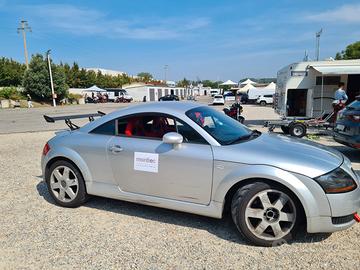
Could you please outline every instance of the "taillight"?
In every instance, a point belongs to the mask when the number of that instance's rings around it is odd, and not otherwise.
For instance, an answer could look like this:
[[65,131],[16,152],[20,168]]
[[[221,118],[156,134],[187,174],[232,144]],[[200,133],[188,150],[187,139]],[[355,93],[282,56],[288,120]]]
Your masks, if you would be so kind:
[[349,120],[353,121],[354,122],[360,122],[360,115],[348,115]]
[[46,156],[49,151],[50,151],[50,147],[48,143],[47,142],[44,146],[42,154],[44,155],[42,156]]

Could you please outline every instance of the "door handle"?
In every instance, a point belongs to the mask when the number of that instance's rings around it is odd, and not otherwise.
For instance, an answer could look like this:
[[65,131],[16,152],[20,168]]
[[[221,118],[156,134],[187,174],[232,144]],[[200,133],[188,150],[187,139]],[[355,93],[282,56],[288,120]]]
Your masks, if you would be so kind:
[[118,153],[124,150],[123,149],[120,145],[115,145],[110,147],[109,146],[109,151],[111,151],[113,153]]

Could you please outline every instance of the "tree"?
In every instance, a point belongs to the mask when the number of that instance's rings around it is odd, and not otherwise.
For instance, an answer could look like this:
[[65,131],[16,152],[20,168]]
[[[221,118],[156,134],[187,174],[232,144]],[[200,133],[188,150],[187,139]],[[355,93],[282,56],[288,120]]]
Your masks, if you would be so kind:
[[347,59],[360,59],[360,41],[358,41],[356,42],[351,44],[346,47],[345,51],[338,52],[335,57],[336,60]]
[[21,85],[24,74],[25,69],[26,69],[25,65],[11,59],[10,59],[3,57],[1,58],[0,59],[0,86],[17,86]]
[[[51,90],[49,74],[48,66],[47,61],[41,54],[33,55],[29,65],[29,69],[25,73],[23,81],[23,86],[28,94],[29,93],[34,97],[40,99],[51,98]],[[60,99],[67,96],[68,87],[66,83],[65,68],[62,66],[51,63],[52,72],[55,92]]]
[[190,85],[190,81],[185,78],[184,79],[178,82],[177,85],[179,87],[188,87]]
[[147,82],[148,82],[152,80],[153,78],[152,74],[151,74],[147,72],[141,72],[136,75],[142,80],[140,81]]

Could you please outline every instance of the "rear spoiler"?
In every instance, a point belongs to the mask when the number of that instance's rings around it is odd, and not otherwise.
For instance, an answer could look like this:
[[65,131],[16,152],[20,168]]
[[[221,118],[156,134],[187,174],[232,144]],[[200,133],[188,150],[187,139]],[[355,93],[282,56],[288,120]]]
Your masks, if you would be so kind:
[[88,118],[90,122],[93,121],[94,121],[94,117],[100,117],[105,115],[105,113],[100,111],[96,112],[98,113],[86,114],[73,115],[63,116],[56,116],[52,117],[47,115],[44,115],[44,119],[49,123],[54,123],[57,121],[59,121],[64,120],[66,124],[71,130],[75,130],[80,128],[79,126],[71,122],[72,119],[77,119]]

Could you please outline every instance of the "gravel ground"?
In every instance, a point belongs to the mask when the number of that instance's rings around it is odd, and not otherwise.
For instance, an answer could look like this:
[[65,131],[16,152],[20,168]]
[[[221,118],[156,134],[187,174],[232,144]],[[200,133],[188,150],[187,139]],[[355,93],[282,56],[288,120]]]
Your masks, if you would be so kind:
[[[360,226],[356,225],[345,231],[327,235],[307,235],[302,233],[292,242],[279,247],[267,248],[250,246],[239,236],[229,217],[220,220],[103,198],[93,198],[85,205],[76,209],[68,209],[55,206],[47,192],[46,187],[41,178],[40,161],[41,150],[45,142],[53,136],[53,132],[39,132],[35,133],[20,133],[8,135],[0,135],[0,193],[0,269],[58,269],[62,268],[91,269],[257,269],[286,269],[290,268],[309,269],[358,269],[360,262]],[[356,167],[360,170],[358,156],[354,151],[353,157],[357,159]]]

